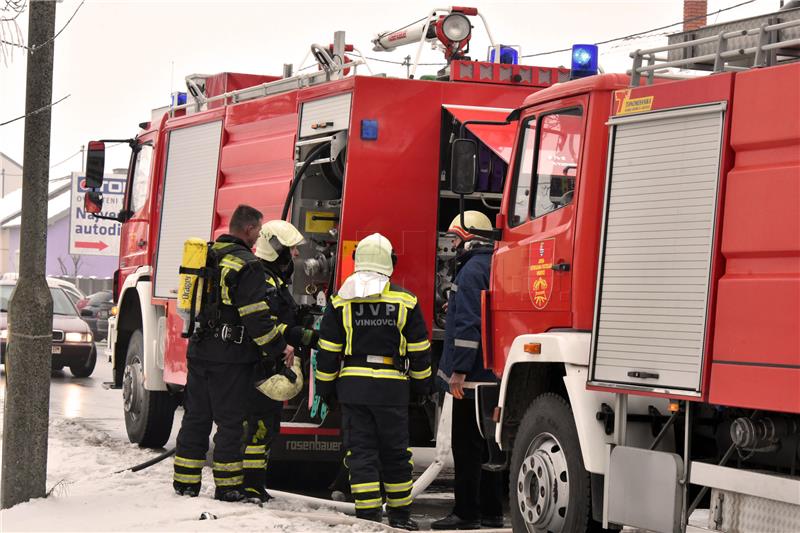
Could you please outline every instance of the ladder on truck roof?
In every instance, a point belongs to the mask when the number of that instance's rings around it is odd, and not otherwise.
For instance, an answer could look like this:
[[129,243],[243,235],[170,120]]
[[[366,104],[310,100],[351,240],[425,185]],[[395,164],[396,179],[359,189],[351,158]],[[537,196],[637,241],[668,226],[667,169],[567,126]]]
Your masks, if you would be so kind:
[[174,116],[176,111],[186,109],[188,113],[193,111],[198,112],[206,109],[209,103],[218,102],[225,106],[272,95],[313,86],[318,84],[344,78],[346,70],[353,69],[353,75],[357,74],[357,67],[364,64],[368,70],[369,66],[363,57],[345,62],[343,60],[345,48],[345,31],[336,31],[334,35],[333,53],[319,44],[312,44],[310,53],[315,59],[321,70],[304,74],[300,74],[218,95],[210,98],[205,96],[204,83],[206,76],[200,75],[191,75],[186,78],[187,88],[194,98],[195,102],[169,107],[170,118]]
[[[734,24],[722,24],[676,35],[677,39],[670,38],[670,42],[681,38],[694,37],[682,42],[672,42],[665,46],[635,51],[630,54],[633,64],[631,71],[631,86],[638,87],[645,78],[645,84],[652,84],[657,70],[678,67],[715,72],[745,70],[755,67],[763,67],[800,58],[800,9],[777,13],[793,19],[782,22],[772,23],[771,15],[758,18],[752,22],[763,21],[759,26],[748,29],[730,29]],[[667,52],[667,57],[657,54]]]

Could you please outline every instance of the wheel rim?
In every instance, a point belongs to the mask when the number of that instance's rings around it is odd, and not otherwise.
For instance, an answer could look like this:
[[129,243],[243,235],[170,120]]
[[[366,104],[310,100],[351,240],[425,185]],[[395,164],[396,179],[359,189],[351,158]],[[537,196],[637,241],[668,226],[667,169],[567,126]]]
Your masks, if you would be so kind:
[[131,362],[126,365],[123,376],[123,399],[125,412],[134,420],[139,416],[141,409],[143,382],[143,370],[141,362],[137,358],[133,358]]
[[566,457],[559,441],[551,433],[543,433],[536,436],[528,447],[518,473],[517,490],[517,499],[520,513],[529,532],[544,531],[560,532],[563,530],[569,497],[569,482]]

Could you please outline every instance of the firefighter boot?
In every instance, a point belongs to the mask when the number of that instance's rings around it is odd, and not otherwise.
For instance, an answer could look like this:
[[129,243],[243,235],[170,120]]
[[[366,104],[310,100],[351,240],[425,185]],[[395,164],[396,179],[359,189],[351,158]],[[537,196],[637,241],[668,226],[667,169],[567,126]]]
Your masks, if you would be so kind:
[[215,490],[215,494],[214,498],[221,501],[228,502],[239,502],[245,499],[246,496],[241,487],[217,487]]
[[244,491],[246,498],[249,502],[261,504],[265,503],[272,499],[272,496],[268,493],[264,487],[257,487],[247,486]]
[[192,483],[192,484],[175,481],[173,481],[173,487],[176,493],[181,496],[196,497],[199,495],[200,489],[200,483]]
[[419,527],[418,523],[410,517],[410,513],[408,510],[400,511],[394,511],[390,509],[389,512],[389,525],[394,528],[412,531],[418,531]]
[[248,500],[253,500],[254,503],[265,503],[273,497],[266,491],[266,478],[265,461],[263,458],[263,449],[261,455],[262,458],[254,461],[257,467],[253,468],[248,465],[248,457],[246,454],[245,465],[243,469],[244,489],[245,494]]
[[372,521],[377,522],[382,522],[382,508],[376,508],[374,509],[356,509],[356,518],[364,520]]

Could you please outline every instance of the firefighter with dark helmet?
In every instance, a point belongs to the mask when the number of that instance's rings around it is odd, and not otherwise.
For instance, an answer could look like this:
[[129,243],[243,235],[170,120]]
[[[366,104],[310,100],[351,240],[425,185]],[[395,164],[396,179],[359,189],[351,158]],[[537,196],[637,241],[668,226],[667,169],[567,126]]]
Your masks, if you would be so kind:
[[293,259],[299,254],[297,247],[305,242],[299,230],[290,223],[282,220],[273,220],[263,224],[255,246],[255,255],[261,260],[266,276],[267,303],[271,314],[287,342],[296,349],[294,361],[275,361],[279,367],[257,363],[254,370],[254,380],[258,387],[251,387],[243,463],[245,493],[263,502],[269,500],[270,496],[266,490],[266,475],[272,439],[279,433],[283,401],[291,399],[301,391],[303,384],[301,362],[297,355],[306,352],[316,344],[317,335],[315,331],[301,324],[300,309],[294,300],[289,287],[293,271]]
[[214,437],[213,471],[216,489],[214,498],[225,501],[241,501],[247,497],[243,489],[242,427],[246,417],[248,391],[252,390],[252,369],[255,362],[266,359],[292,358],[293,349],[287,345],[281,330],[269,312],[263,266],[251,251],[262,225],[262,214],[251,206],[239,205],[231,216],[228,234],[221,235],[209,249],[205,270],[207,275],[197,319],[199,324],[189,340],[187,355],[188,376],[184,397],[184,415],[178,436],[174,464],[174,489],[179,495],[197,496],[200,492],[202,472],[209,444],[208,440],[213,422],[218,427]]
[[429,394],[431,383],[430,346],[426,325],[416,297],[406,290],[389,282],[396,260],[389,240],[377,233],[360,240],[354,254],[355,272],[346,279],[326,309],[321,323],[315,376],[317,392],[330,404],[335,396],[342,405],[342,425],[345,447],[348,452],[351,491],[354,497],[357,517],[381,522],[383,498],[381,489],[385,492],[390,526],[417,531],[418,525],[410,517],[412,478],[412,462],[409,447],[409,420],[408,407],[410,395]]
[[497,379],[491,370],[484,367],[481,342],[481,291],[489,289],[491,260],[494,247],[491,241],[469,232],[473,230],[492,231],[492,224],[488,217],[479,211],[465,211],[463,223],[460,215],[455,216],[447,232],[458,238],[455,280],[450,289],[446,319],[445,340],[436,380],[440,389],[453,395],[451,438],[455,472],[454,495],[454,506],[450,515],[431,524],[433,530],[479,529],[483,527],[503,528],[503,473],[481,469],[487,452],[487,445],[476,424],[475,387],[477,383],[496,383]]

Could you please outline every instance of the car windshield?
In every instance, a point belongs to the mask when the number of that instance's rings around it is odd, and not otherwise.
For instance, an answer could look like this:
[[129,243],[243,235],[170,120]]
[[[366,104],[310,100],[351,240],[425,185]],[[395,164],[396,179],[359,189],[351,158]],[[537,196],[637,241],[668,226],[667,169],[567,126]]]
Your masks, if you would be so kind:
[[[53,311],[54,315],[78,316],[75,308],[63,290],[51,287],[50,290],[53,301]],[[8,312],[9,302],[15,286],[13,285],[2,285],[0,288],[0,312]]]

